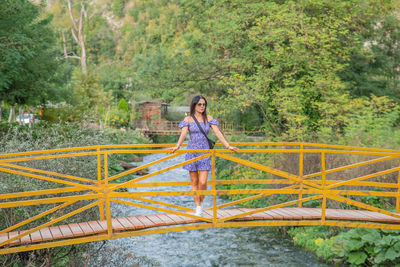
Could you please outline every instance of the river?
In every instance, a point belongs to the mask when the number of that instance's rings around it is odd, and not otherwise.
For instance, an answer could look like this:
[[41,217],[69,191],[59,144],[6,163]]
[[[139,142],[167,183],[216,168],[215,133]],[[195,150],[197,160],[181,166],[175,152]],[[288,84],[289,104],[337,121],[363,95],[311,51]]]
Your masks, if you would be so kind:
[[[313,254],[293,245],[292,240],[278,232],[277,228],[271,227],[244,227],[242,228],[224,228],[197,230],[124,238],[107,241],[102,247],[100,242],[94,244],[94,249],[100,248],[97,256],[90,259],[89,266],[95,266],[329,266],[318,261]],[[145,180],[147,182],[172,181],[188,181],[188,172],[181,167]],[[116,204],[111,207],[113,217],[122,217],[157,213],[157,211],[146,210],[130,206],[124,206]],[[192,196],[184,196],[180,197],[158,197],[157,200],[194,208]],[[185,156],[180,156],[150,167],[150,173],[183,161]],[[153,154],[144,157],[142,165],[166,156],[164,154]],[[212,206],[212,196],[206,196],[205,203],[205,208]],[[132,188],[128,191],[150,190],[147,188]],[[180,190],[190,190],[190,186],[178,188]],[[171,190],[171,188],[157,188],[157,190]],[[223,199],[218,199],[218,204],[223,203]]]

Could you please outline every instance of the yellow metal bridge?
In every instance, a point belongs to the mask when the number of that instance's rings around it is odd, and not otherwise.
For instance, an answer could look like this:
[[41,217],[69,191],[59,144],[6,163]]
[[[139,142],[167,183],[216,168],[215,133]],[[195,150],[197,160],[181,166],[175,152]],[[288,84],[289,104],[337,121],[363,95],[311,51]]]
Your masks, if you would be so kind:
[[[288,226],[312,226],[319,225],[392,229],[400,229],[400,150],[379,149],[307,143],[265,143],[231,143],[239,148],[238,154],[218,147],[213,150],[179,150],[172,154],[168,148],[175,146],[171,144],[104,145],[4,154],[0,154],[0,228],[0,254],[4,254],[111,239],[133,236],[221,227]],[[211,157],[212,169],[209,184],[212,190],[192,191],[187,189],[191,182],[177,182],[172,174],[168,181],[152,182],[147,179],[206,157]],[[111,173],[111,160],[114,155],[139,154],[149,154],[160,153],[160,159],[126,171]],[[164,199],[188,197],[195,195],[211,195],[213,205],[200,216],[195,216],[192,208],[172,203]],[[66,173],[55,172],[51,167],[55,163],[65,164],[67,159],[81,162],[93,162],[93,176],[84,178],[76,168],[66,166]],[[118,218],[112,215],[114,205],[126,205],[154,212],[145,215],[133,214],[128,217]],[[18,184],[24,183],[24,179],[32,179],[39,190],[20,192],[4,187],[6,178]],[[197,158],[168,165],[169,160],[189,152],[201,152],[205,154]],[[156,169],[151,173],[132,176],[136,172],[161,163],[168,167]],[[230,170],[224,179],[216,179],[216,160],[220,171]],[[231,195],[235,200],[227,203],[216,196]],[[252,202],[261,200],[264,206],[252,209]],[[241,179],[226,179],[233,172],[236,178],[243,174]],[[238,204],[244,204],[246,208],[238,208]],[[14,218],[24,218],[19,222]]]

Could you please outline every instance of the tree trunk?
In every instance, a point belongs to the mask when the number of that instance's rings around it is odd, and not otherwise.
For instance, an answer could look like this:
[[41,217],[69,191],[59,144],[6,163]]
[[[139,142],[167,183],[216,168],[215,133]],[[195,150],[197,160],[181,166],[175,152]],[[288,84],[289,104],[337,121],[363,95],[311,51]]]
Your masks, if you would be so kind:
[[8,123],[12,123],[15,122],[15,108],[12,104],[10,107],[10,111],[9,116]]
[[[29,121],[29,128],[32,128],[34,126],[35,120],[33,116],[32,120],[30,118]],[[35,108],[33,107],[29,108],[28,109],[28,113],[33,115],[35,110]]]
[[64,31],[62,30],[61,32],[63,40],[63,44],[64,56],[67,63],[68,61],[68,56],[66,44],[66,39]]
[[86,38],[84,35],[83,29],[84,25],[84,18],[86,17],[86,13],[83,1],[81,3],[81,9],[80,16],[78,22],[77,24],[77,22],[73,16],[71,0],[67,0],[67,4],[69,13],[73,26],[71,30],[72,35],[76,43],[80,46],[81,50],[80,60],[81,62],[82,73],[86,74],[87,72],[87,64],[86,48],[85,41],[86,43]]
[[18,121],[20,125],[23,125],[24,117],[24,110],[19,104],[18,109],[19,115],[19,119]]
[[82,73],[86,74],[87,72],[86,56],[86,52],[85,41],[83,37],[83,35],[80,39],[81,53],[81,61]]

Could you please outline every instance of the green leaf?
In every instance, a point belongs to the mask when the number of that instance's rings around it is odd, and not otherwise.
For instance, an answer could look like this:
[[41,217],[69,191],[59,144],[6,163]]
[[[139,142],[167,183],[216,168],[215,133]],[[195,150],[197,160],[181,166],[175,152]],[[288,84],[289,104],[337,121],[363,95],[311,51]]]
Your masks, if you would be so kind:
[[345,254],[344,243],[343,241],[338,241],[340,242],[336,242],[332,245],[331,249],[333,253],[340,257],[344,257]]
[[400,242],[396,242],[393,246],[393,247],[400,255]]
[[349,253],[348,261],[353,264],[357,264],[359,265],[363,263],[364,263],[367,258],[367,254],[363,252],[359,251],[355,252],[353,252]]
[[371,229],[375,231],[370,231],[369,233],[365,234],[361,237],[362,240],[371,244],[373,244],[379,240],[381,239],[381,235],[379,234],[378,230],[374,229]]
[[373,254],[374,250],[374,246],[369,246],[364,248],[366,252],[370,255]]
[[385,257],[387,260],[391,260],[392,261],[399,257],[400,257],[400,255],[398,251],[397,251],[392,247],[390,247],[386,252]]
[[386,260],[385,256],[385,252],[382,252],[380,253],[376,256],[374,262],[375,260],[375,263],[379,264]]
[[344,246],[345,246],[343,241],[337,241],[339,242],[335,242],[332,246],[331,249],[333,253],[340,257],[344,257],[345,253],[345,249]]
[[346,250],[352,251],[359,250],[362,246],[363,248],[364,243],[363,241],[355,240],[353,239],[349,241],[345,246]]

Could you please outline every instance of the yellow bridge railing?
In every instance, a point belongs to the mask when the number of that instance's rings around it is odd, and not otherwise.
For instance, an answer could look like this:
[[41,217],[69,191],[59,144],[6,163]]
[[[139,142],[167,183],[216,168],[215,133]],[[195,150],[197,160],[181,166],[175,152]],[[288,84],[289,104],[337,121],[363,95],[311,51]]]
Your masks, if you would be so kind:
[[[400,219],[400,154],[400,150],[379,149],[308,143],[283,143],[264,142],[260,143],[231,143],[239,148],[238,154],[222,148],[218,144],[215,150],[191,150],[181,149],[170,155],[169,148],[175,146],[171,144],[104,145],[4,154],[0,154],[0,214],[3,218],[0,226],[4,227],[0,232],[0,254],[10,253],[138,235],[218,227],[263,226],[306,225],[327,225],[331,226],[400,229],[400,224],[382,221],[378,223],[366,220],[359,222],[344,220],[333,220],[326,217],[328,208],[362,209],[385,215],[395,219]],[[126,231],[116,231],[113,227],[112,207],[113,203],[173,214],[196,220],[194,224]],[[18,246],[14,243],[45,228],[69,222],[85,221],[89,211],[97,215],[99,220],[106,222],[107,233],[71,238],[63,240],[50,240]],[[161,182],[142,182],[147,179],[206,157],[211,157],[211,178],[208,182],[212,190],[177,190],[176,187],[191,185],[189,181],[174,181],[173,175],[169,180]],[[316,201],[322,215],[316,220],[284,220],[236,221],[241,218],[262,212],[285,207],[299,207]],[[40,161],[46,166],[55,161],[64,159],[89,160],[96,164],[93,177],[82,177],[77,174],[64,174],[37,166]],[[165,154],[165,156],[150,163],[111,175],[109,160],[113,154],[156,154]],[[195,216],[192,208],[155,199],[159,197],[175,197],[193,195],[212,195],[212,216]],[[244,177],[240,179],[216,179],[216,159],[225,159],[224,166],[231,164],[233,172],[241,168],[249,168],[257,171],[257,177]],[[186,153],[201,152],[205,154],[194,159],[180,162],[141,176],[131,176],[136,172],[169,160]],[[269,199],[266,206],[223,217],[217,213],[225,208],[262,198]],[[24,179],[34,179],[41,190],[21,192],[10,192],[4,187],[5,179],[13,179],[20,182]],[[4,217],[7,211],[20,209],[28,206],[31,216],[17,223],[11,223]],[[218,203],[218,195],[238,195],[239,199],[225,203]],[[383,200],[384,207],[377,205],[370,198]],[[288,197],[280,201],[271,197],[279,195]],[[1,236],[12,232],[19,233],[4,239]],[[259,160],[252,160],[254,155],[260,155]],[[169,190],[156,190],[162,187],[172,188]],[[138,188],[128,193],[126,188]],[[236,185],[227,190],[225,185]],[[140,188],[152,188],[152,190],[140,190]],[[269,166],[265,162],[276,162]],[[386,206],[386,202],[394,204]],[[282,166],[280,170],[275,166]]]

